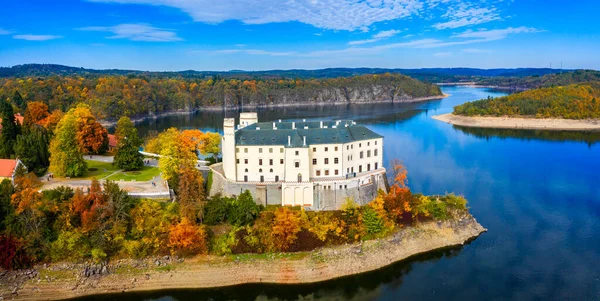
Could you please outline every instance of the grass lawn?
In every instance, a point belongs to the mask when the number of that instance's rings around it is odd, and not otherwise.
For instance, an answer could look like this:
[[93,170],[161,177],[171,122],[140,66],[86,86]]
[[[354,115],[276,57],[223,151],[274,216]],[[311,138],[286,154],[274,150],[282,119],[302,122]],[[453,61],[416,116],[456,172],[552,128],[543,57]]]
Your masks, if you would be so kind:
[[156,167],[144,166],[141,170],[137,171],[121,172],[118,173],[109,177],[108,180],[118,181],[122,180],[127,181],[135,180],[141,182],[149,181],[160,174],[160,170]]
[[101,162],[99,161],[86,160],[88,166],[88,170],[82,178],[92,178],[101,179],[119,170],[120,169],[112,165],[112,163]]

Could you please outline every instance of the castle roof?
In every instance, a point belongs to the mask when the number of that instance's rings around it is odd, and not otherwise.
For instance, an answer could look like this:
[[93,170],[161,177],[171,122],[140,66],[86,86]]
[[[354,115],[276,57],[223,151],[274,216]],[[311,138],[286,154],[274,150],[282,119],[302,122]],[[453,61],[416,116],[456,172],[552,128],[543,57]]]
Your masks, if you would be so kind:
[[[344,121],[329,121],[277,122],[262,122],[253,124],[236,131],[235,135],[236,145],[283,145],[286,147],[308,147],[309,145],[328,144],[340,144],[372,139],[382,138],[384,137],[361,125],[357,125],[351,121],[348,120]],[[288,145],[288,135],[292,144]],[[306,137],[306,145],[304,145],[304,137]]]

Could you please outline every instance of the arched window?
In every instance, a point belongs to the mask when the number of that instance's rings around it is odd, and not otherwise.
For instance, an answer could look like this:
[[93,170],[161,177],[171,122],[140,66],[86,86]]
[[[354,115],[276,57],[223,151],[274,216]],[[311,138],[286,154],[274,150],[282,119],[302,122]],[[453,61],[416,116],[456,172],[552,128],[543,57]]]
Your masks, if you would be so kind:
[[263,172],[262,169],[259,169],[259,173],[262,173]]
[[302,175],[300,172],[298,175],[298,182],[302,182]]
[[274,172],[273,171],[273,169],[270,169],[270,173]]
[[246,167],[245,172],[248,172],[248,169]]

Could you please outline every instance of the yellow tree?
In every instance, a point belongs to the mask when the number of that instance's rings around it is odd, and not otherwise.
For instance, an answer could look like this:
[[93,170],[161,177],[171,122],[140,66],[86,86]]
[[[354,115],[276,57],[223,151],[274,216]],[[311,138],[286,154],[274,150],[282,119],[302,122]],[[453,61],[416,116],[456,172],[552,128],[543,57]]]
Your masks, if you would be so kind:
[[106,152],[108,149],[108,131],[98,122],[97,122],[95,117],[90,110],[89,106],[85,104],[80,104],[75,108],[70,110],[67,114],[72,114],[76,117],[77,123],[77,138],[79,143],[85,154],[98,154]]

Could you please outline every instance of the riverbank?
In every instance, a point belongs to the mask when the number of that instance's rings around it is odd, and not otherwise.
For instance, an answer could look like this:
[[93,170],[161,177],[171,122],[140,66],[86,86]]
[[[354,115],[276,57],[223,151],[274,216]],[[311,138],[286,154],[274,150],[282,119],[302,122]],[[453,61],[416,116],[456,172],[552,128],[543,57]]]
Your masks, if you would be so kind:
[[431,118],[458,126],[481,128],[512,129],[548,130],[567,131],[600,131],[600,120],[592,119],[581,120],[552,118],[534,118],[512,117],[494,117],[472,116],[462,116],[449,113],[448,114],[436,115]]
[[410,227],[402,228],[388,237],[354,244],[318,249],[311,252],[266,254],[244,254],[225,256],[200,256],[184,260],[170,257],[156,258],[144,260],[118,260],[107,265],[91,267],[89,265],[60,263],[48,265],[38,266],[31,270],[21,271],[0,272],[0,296],[5,300],[54,300],[78,297],[88,295],[169,289],[213,288],[250,283],[266,283],[287,284],[314,283],[376,270],[412,256],[439,249],[463,245],[474,239],[487,230],[480,225],[470,214],[457,220],[442,222],[429,222]]
[[[330,106],[336,106],[352,104],[363,104],[398,103],[413,103],[426,101],[443,99],[449,96],[448,94],[442,94],[428,97],[412,98],[409,99],[405,98],[393,100],[377,101],[331,102],[307,103],[279,103],[271,104],[249,105],[244,105],[243,109],[256,109],[261,110],[266,109],[290,107],[288,108],[301,107],[308,107],[312,106],[317,107]],[[221,111],[225,110],[230,111],[239,110],[243,108],[239,106],[231,106],[227,107],[219,106],[207,106],[200,108],[196,108],[189,110],[178,110],[162,112],[158,114],[154,114],[143,116],[132,117],[131,119],[134,124],[150,119],[156,119],[167,116],[186,115],[190,115],[200,111]],[[112,127],[116,126],[117,121],[110,121],[104,120],[100,122],[104,127]]]

